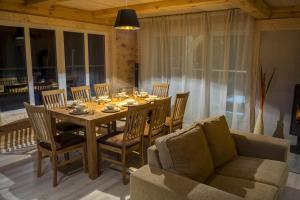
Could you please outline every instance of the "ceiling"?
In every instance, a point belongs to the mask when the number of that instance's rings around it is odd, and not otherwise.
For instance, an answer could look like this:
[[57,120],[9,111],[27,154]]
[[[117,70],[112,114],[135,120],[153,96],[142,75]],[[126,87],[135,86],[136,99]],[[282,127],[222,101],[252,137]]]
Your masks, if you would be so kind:
[[[90,11],[94,11],[98,10],[111,8],[116,7],[123,7],[126,5],[126,1],[124,0],[62,0],[64,1],[59,1],[55,4],[68,7],[81,9]],[[147,3],[160,1],[162,0],[127,0],[127,5],[131,5]]]
[[[300,0],[127,0],[128,8],[135,9],[139,18],[154,16],[158,16],[196,12],[222,10],[234,8],[238,8],[242,10],[257,19],[294,18],[300,18]],[[55,18],[60,18],[99,24],[112,25],[119,9],[126,7],[126,0],[0,0],[0,11],[23,13],[32,15],[45,16]]]

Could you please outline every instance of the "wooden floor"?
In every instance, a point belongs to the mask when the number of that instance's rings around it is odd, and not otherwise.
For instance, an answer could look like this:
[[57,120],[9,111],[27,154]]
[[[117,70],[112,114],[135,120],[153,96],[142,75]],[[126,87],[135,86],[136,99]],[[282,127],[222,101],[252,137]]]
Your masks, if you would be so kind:
[[[100,199],[103,200],[118,199],[122,200],[129,199],[129,184],[125,186],[123,185],[120,173],[106,165],[100,177],[93,181],[88,178],[87,174],[84,173],[79,164],[70,166],[68,169],[62,169],[62,171],[68,171],[70,175],[63,175],[63,173],[59,173],[59,185],[55,188],[52,187],[52,176],[49,162],[45,159],[43,168],[44,174],[41,178],[36,178],[35,167],[35,162],[32,160],[35,159],[35,151],[29,151],[23,152],[23,151],[6,154],[0,154],[0,199],[9,200],[16,200],[20,199],[31,200],[45,200],[43,199],[55,200],[62,199],[67,200],[80,199],[85,200],[89,199],[94,200]],[[288,177],[287,186],[280,197],[280,200],[300,200],[300,175],[295,173],[290,172]]]

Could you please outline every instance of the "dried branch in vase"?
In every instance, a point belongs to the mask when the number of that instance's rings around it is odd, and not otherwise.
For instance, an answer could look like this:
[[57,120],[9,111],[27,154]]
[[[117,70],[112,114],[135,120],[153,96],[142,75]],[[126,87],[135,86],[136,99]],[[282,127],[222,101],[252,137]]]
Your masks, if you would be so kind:
[[272,73],[266,85],[266,74],[267,73],[263,72],[263,68],[261,64],[260,69],[260,109],[263,110],[263,106],[265,101],[266,96],[270,88],[271,83],[273,79],[275,72],[275,68],[274,68]]

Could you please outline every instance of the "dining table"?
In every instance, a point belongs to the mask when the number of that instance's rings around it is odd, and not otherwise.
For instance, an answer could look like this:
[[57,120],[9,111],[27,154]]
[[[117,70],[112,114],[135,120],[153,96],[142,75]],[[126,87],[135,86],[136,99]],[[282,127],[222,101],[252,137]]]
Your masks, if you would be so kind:
[[[91,180],[95,179],[99,176],[101,171],[101,167],[99,162],[98,151],[98,147],[96,133],[96,127],[102,124],[108,124],[111,122],[121,119],[125,117],[128,111],[128,106],[125,106],[123,102],[127,99],[112,99],[112,101],[108,103],[101,103],[94,101],[86,102],[84,103],[86,107],[89,112],[84,114],[71,114],[71,107],[62,107],[49,109],[51,117],[51,127],[54,129],[53,132],[56,133],[56,123],[57,119],[59,120],[66,121],[85,127],[85,131],[87,150],[87,155],[88,175]],[[104,112],[103,109],[106,108],[107,104],[114,104],[120,108],[118,112]],[[140,98],[134,97],[136,104],[140,104],[147,103],[146,98]]]

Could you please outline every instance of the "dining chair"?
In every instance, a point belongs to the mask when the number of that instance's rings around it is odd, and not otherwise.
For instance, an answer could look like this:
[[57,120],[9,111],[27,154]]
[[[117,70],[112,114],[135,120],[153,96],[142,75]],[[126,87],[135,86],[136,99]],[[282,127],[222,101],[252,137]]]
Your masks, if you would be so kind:
[[[38,167],[37,165],[37,176],[40,177],[42,169],[42,159],[49,156],[51,162],[53,173],[53,187],[57,187],[57,175],[58,167],[60,167],[79,160],[82,160],[85,171],[86,171],[86,147],[85,138],[78,135],[72,134],[62,134],[56,135],[52,126],[50,114],[44,107],[32,106],[28,103],[24,103],[31,125],[35,133],[37,141]],[[58,163],[58,157],[63,154],[72,152],[73,151],[78,151],[82,154],[69,160],[64,160]]]
[[108,96],[110,95],[109,84],[107,83],[101,83],[99,84],[94,84],[94,90],[97,98],[101,96]]
[[168,97],[169,88],[169,84],[167,83],[154,83],[153,86],[152,91],[152,95],[155,95],[159,97]]
[[78,100],[83,102],[87,102],[91,100],[91,98],[90,87],[88,86],[80,86],[76,87],[71,87],[72,97],[73,95],[73,100],[77,100],[78,102]]
[[[47,110],[49,109],[56,108],[66,108],[67,106],[67,102],[65,94],[65,92],[63,89],[60,89],[56,90],[42,91],[42,97],[44,105]],[[57,121],[56,128],[59,132],[65,132],[72,131],[70,132],[76,131],[83,130],[83,127],[79,125],[70,122],[64,121]]]
[[176,97],[173,109],[172,110],[171,116],[166,118],[165,126],[169,129],[168,132],[171,133],[178,129],[181,129],[182,127],[183,121],[186,105],[188,100],[189,92],[184,92],[186,93],[182,93],[176,94]]
[[[101,83],[99,84],[94,84],[94,89],[96,96],[96,98],[99,98],[101,96],[109,96],[110,94],[109,84],[107,83]],[[108,130],[106,131],[109,133],[111,133],[111,129],[116,129],[116,123],[114,120],[112,123],[102,124],[99,126]]]
[[[149,110],[149,103],[133,106],[129,106],[127,115],[125,127],[123,132],[114,136],[110,136],[108,135],[98,139],[99,149],[98,147],[99,153],[99,164],[102,159],[122,166],[122,175],[123,183],[125,184],[127,183],[126,174],[126,156],[130,153],[134,152],[138,153],[140,160],[140,164],[142,165],[144,164],[143,147],[143,142],[142,138],[144,131],[147,117]],[[117,160],[105,156],[105,154],[101,155],[103,151],[112,152],[120,155],[121,159]]]
[[161,136],[165,134],[165,123],[167,115],[170,109],[171,103],[171,97],[166,97],[168,98],[159,99],[154,101],[151,110],[150,124],[147,123],[145,129],[144,136],[147,140],[147,146],[151,146],[153,142],[156,138]]

